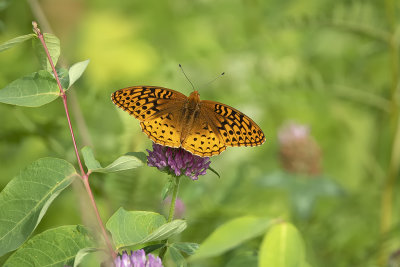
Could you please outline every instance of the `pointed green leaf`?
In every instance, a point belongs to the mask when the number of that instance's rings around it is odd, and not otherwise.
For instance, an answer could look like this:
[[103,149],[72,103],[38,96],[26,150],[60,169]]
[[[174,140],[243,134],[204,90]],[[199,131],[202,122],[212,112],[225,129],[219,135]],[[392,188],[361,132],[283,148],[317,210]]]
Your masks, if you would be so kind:
[[[44,39],[49,52],[53,62],[54,66],[56,66],[60,53],[60,41],[55,35],[48,33],[44,33]],[[49,71],[47,72],[52,72],[52,69],[47,57],[45,50],[39,38],[35,38],[34,40],[33,38],[33,46],[36,54],[41,65],[43,69]]]
[[181,220],[177,219],[179,220],[174,220],[161,226],[150,234],[147,237],[140,241],[140,243],[144,243],[162,240],[164,240],[170,237],[171,236],[176,235],[180,233],[186,229],[187,225],[185,221]]
[[70,226],[63,226],[45,231],[35,236],[24,244],[23,246],[10,256],[4,265],[4,267],[45,266],[73,266],[75,257],[80,250],[85,248],[94,246],[95,245],[93,240],[85,229],[81,226],[68,225]]
[[169,193],[170,192],[171,192],[174,187],[175,184],[174,183],[172,180],[173,179],[169,179],[167,183],[164,186],[162,190],[162,195],[161,193],[162,199],[163,200],[165,200]]
[[19,247],[30,235],[36,227],[52,202],[60,193],[63,190],[71,184],[76,173],[74,167],[65,160],[53,158],[44,158],[36,161],[25,169],[21,171],[19,175],[10,181],[0,194],[0,256]]
[[48,72],[43,70],[38,72],[30,74],[12,82],[4,88],[0,90],[0,102],[10,104],[22,106],[33,107],[38,107],[53,101],[59,96],[59,89],[55,80],[53,76]]
[[91,60],[87,60],[80,62],[76,63],[70,67],[69,71],[69,75],[70,79],[69,87],[73,85],[81,76],[85,70],[90,61]]
[[248,240],[256,237],[264,233],[271,224],[271,220],[266,218],[260,218],[252,216],[244,216],[232,220],[222,225],[215,230],[200,246],[200,247],[194,255],[190,257],[190,260],[194,260],[206,258],[219,255],[235,247]]
[[219,179],[220,177],[220,176],[218,172],[210,166],[209,167],[208,169],[218,176]]
[[259,267],[267,267],[271,266],[278,267],[299,267],[308,266],[305,260],[305,250],[303,241],[299,232],[291,223],[281,223],[272,227],[265,236],[260,247],[259,258]]
[[99,249],[94,247],[86,247],[81,249],[77,252],[77,253],[75,257],[74,264],[73,266],[76,267],[81,263],[85,256],[87,256],[89,254],[94,253],[102,250]]
[[118,158],[112,163],[100,171],[98,170],[100,172],[105,172],[107,173],[120,171],[127,170],[143,166],[143,162],[138,158],[134,156],[126,155],[125,155]]
[[171,258],[174,262],[176,267],[186,267],[187,265],[186,261],[182,254],[181,254],[179,250],[173,247],[169,247],[168,250],[168,251],[170,254]]
[[229,261],[223,266],[228,267],[244,267],[242,266],[251,267],[257,267],[258,265],[258,261],[257,254],[251,251],[252,252],[246,251],[244,252],[240,251],[240,252],[236,254],[232,257],[230,257]]
[[56,68],[57,74],[58,76],[63,89],[66,90],[68,89],[70,81],[70,79],[69,75],[68,70],[67,70],[63,68]]
[[183,242],[178,242],[170,245],[170,247],[173,247],[189,255],[193,255],[199,247],[199,244],[195,243]]
[[10,48],[11,48],[16,45],[28,40],[29,40],[33,38],[37,36],[34,34],[28,34],[26,35],[20,36],[7,41],[1,44],[0,45],[0,52],[1,52]]
[[143,165],[143,161],[135,155],[140,154],[139,152],[135,153],[132,152],[118,158],[111,164],[104,168],[101,165],[95,158],[92,149],[88,147],[85,147],[81,150],[87,167],[90,171],[95,172],[108,173],[126,170],[136,168]]
[[138,244],[156,229],[163,225],[166,221],[165,217],[157,213],[144,211],[127,211],[121,208],[113,214],[106,224],[106,228],[111,232],[114,243],[117,249],[127,246]]
[[98,169],[102,169],[102,167],[100,163],[96,160],[94,156],[93,151],[90,147],[84,146],[81,150],[84,160],[85,164],[89,171],[97,170]]
[[107,229],[111,232],[116,248],[119,249],[127,246],[131,246],[159,240],[163,240],[173,235],[180,233],[186,228],[186,223],[182,220],[175,220],[169,223],[166,223],[165,217],[157,213],[144,211],[127,211],[122,208],[120,208],[109,220],[106,225]]

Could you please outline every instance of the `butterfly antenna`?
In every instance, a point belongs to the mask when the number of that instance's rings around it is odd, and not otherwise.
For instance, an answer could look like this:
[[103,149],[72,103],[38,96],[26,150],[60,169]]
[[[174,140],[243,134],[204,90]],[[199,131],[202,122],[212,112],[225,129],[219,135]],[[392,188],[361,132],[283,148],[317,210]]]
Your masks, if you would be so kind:
[[180,63],[179,66],[184,75],[191,85],[194,91],[195,91],[195,88],[193,84],[188,77],[183,69],[183,68]]
[[226,72],[222,72],[221,74],[212,80],[206,83],[204,86],[208,85],[212,83],[223,76],[225,73]]

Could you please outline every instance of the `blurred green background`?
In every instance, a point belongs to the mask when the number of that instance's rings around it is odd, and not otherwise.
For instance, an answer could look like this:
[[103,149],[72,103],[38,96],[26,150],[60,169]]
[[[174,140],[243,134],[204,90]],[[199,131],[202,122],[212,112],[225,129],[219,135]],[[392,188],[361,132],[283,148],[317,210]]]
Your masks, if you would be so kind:
[[[201,243],[216,227],[232,218],[247,214],[289,220],[298,227],[306,243],[308,261],[314,266],[387,266],[391,254],[400,249],[400,205],[397,158],[399,151],[394,144],[397,139],[399,72],[400,1],[303,0],[299,1],[261,0],[208,0],[132,1],[78,0],[4,1],[0,2],[0,42],[32,32],[31,22],[36,19],[44,32],[47,26],[38,12],[41,7],[53,31],[61,40],[61,58],[66,66],[90,58],[88,69],[69,93],[69,101],[79,147],[92,146],[97,157],[104,166],[128,151],[144,151],[151,147],[151,141],[141,132],[139,122],[114,106],[109,95],[117,89],[135,85],[157,85],[177,90],[187,95],[193,90],[177,66],[181,63],[203,99],[218,101],[233,106],[251,117],[264,130],[267,140],[262,146],[253,148],[228,148],[226,152],[212,158],[212,165],[221,175],[220,180],[211,172],[194,182],[184,178],[179,196],[186,206],[184,215],[189,225],[180,240]],[[63,158],[76,163],[61,99],[39,108],[27,108],[0,104],[0,188],[4,187],[21,169],[38,158],[49,156]],[[106,220],[121,206],[128,210],[162,210],[161,191],[168,177],[154,168],[143,167],[136,170],[110,175],[93,174],[90,178],[102,216]],[[278,140],[278,130],[290,121],[309,126],[311,137],[320,149],[320,170],[317,175],[289,175],[282,166],[282,148]],[[81,212],[87,200],[78,183],[64,192],[49,209],[36,232],[60,225],[90,222],[87,212]],[[0,54],[0,88],[23,75],[37,71],[39,65],[29,42]],[[232,257],[256,252],[261,239],[251,241],[224,255],[192,266],[225,266]],[[320,179],[329,181],[325,185],[341,192],[330,194],[314,184]],[[227,74],[210,84],[206,84],[222,72]],[[304,211],[300,202],[307,206]]]

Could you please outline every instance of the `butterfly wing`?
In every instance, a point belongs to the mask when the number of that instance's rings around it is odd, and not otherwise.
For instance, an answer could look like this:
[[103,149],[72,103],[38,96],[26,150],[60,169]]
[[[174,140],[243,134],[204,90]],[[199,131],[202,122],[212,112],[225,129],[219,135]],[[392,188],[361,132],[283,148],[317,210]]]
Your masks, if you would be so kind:
[[208,116],[208,120],[213,122],[216,129],[216,133],[219,137],[221,142],[226,146],[257,146],[263,144],[265,141],[265,135],[259,126],[247,116],[241,112],[227,105],[213,101],[203,100],[201,103],[201,111]]
[[181,147],[180,135],[181,137],[181,130],[179,126],[180,125],[176,120],[176,116],[173,115],[173,113],[168,113],[151,120],[148,120],[140,122],[141,127],[143,132],[147,134],[150,139],[157,143],[165,146],[174,147]]
[[194,154],[204,157],[206,157],[220,154],[220,153],[226,149],[226,145],[222,142],[220,137],[218,131],[213,122],[207,115],[200,111],[199,115],[194,119],[191,129],[182,143],[182,147],[186,150]]
[[118,90],[112,94],[111,98],[113,103],[133,116],[141,121],[146,121],[151,120],[171,112],[174,113],[186,101],[187,97],[183,94],[174,90],[161,87],[151,86],[135,86]]
[[178,118],[182,108],[187,98],[184,94],[167,88],[151,86],[135,86],[118,90],[112,94],[111,98],[114,104],[126,111],[139,120],[143,132],[147,134],[151,140],[152,140],[156,143],[172,147],[180,147],[180,130]]

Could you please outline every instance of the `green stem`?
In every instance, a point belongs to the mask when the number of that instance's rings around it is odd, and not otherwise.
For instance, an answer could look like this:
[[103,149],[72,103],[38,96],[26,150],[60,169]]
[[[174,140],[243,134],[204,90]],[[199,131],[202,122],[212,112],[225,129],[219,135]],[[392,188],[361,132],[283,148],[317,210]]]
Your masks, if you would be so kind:
[[[391,29],[391,37],[389,43],[388,42],[391,61],[392,80],[391,91],[391,98],[390,127],[392,139],[391,142],[391,152],[389,165],[385,182],[382,194],[381,211],[381,235],[384,236],[391,230],[393,217],[393,201],[395,180],[399,172],[400,148],[400,124],[398,96],[399,84],[399,49],[397,41],[397,34],[395,24],[395,5],[393,0],[386,0],[385,4],[388,22]],[[379,264],[382,266],[386,264],[388,256],[387,246],[382,246],[379,260]]]
[[179,186],[180,181],[180,177],[176,177],[174,185],[174,187],[171,202],[170,207],[168,219],[168,222],[171,222],[173,219],[175,210],[176,202]]
[[[168,223],[172,221],[174,217],[176,202],[179,186],[180,181],[180,177],[175,177],[174,185],[171,202],[170,206],[168,219],[167,221]],[[165,246],[160,250],[159,255],[160,259],[162,260],[166,252],[167,248],[167,246]],[[162,242],[166,245],[168,241],[168,239],[164,240]]]

